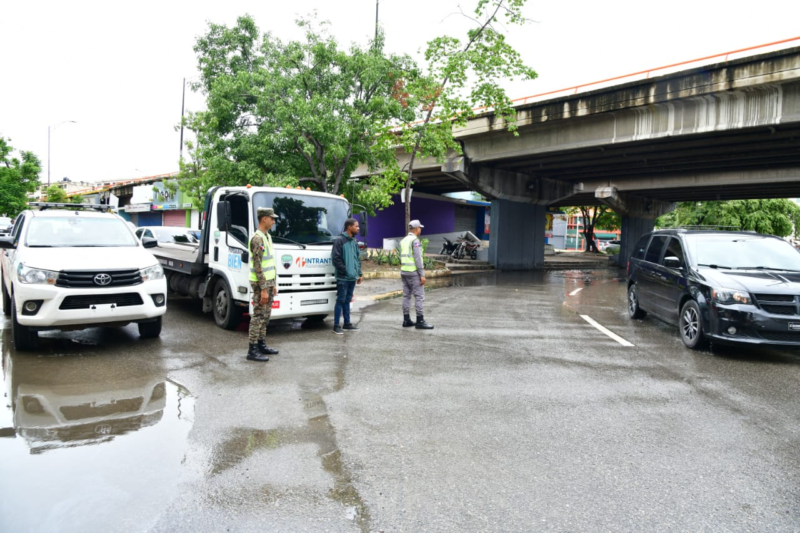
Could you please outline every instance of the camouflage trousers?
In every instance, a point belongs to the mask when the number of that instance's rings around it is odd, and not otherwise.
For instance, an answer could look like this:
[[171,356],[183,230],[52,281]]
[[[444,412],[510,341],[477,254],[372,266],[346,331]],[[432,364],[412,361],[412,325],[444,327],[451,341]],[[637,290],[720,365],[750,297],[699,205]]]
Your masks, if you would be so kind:
[[274,298],[274,293],[275,281],[267,281],[267,289],[269,294],[267,304],[263,306],[260,302],[261,298],[261,287],[256,283],[251,283],[253,311],[251,315],[249,330],[249,344],[255,344],[260,340],[265,340],[267,327],[271,315],[271,311]]

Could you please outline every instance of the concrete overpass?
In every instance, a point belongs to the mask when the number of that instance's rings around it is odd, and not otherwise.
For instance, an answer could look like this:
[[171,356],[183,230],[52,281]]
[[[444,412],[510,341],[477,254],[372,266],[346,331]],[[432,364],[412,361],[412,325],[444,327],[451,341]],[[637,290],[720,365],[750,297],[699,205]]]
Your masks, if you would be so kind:
[[[472,189],[492,200],[492,241],[489,258],[500,269],[532,269],[543,262],[545,210],[549,207],[607,204],[622,216],[623,258],[640,235],[652,230],[655,218],[674,209],[675,202],[686,201],[800,197],[800,46],[718,63],[518,106],[519,137],[512,136],[491,112],[475,117],[466,127],[455,132],[463,148],[463,156],[453,153],[443,164],[429,159],[416,163],[414,190],[436,193]],[[409,155],[397,152],[402,165]]]

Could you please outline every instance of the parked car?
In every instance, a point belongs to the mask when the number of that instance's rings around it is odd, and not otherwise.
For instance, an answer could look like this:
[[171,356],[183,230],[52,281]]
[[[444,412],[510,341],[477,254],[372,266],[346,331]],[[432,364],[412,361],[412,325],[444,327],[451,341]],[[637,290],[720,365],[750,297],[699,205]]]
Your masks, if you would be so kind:
[[[135,321],[142,337],[159,337],[166,308],[166,283],[161,265],[146,248],[157,244],[151,239],[138,242],[121,217],[111,213],[77,209],[71,210],[51,210],[25,211],[18,216],[11,234],[0,238],[2,269],[0,284],[4,314],[11,317],[12,339],[17,350],[23,351],[35,348],[39,331],[56,329],[69,330],[108,325],[119,326]],[[48,204],[34,204],[46,208]]]
[[679,327],[679,335],[686,347],[698,350],[708,342],[745,345],[777,345],[800,346],[800,252],[780,238],[749,232],[705,231],[673,229],[655,231],[644,236],[636,243],[627,266],[628,282],[628,310],[630,318],[639,319],[649,313]]
[[612,255],[620,253],[621,241],[619,240],[608,240],[606,244],[605,248],[599,251]]
[[6,217],[2,216],[0,219],[0,235],[10,233],[11,229],[13,225],[13,221],[10,217]]
[[136,230],[136,236],[141,240],[142,237],[146,237],[155,238],[159,245],[166,244],[188,244],[195,245],[199,244],[199,239],[195,237],[192,230],[188,228],[163,226],[151,226],[147,227],[141,227]]

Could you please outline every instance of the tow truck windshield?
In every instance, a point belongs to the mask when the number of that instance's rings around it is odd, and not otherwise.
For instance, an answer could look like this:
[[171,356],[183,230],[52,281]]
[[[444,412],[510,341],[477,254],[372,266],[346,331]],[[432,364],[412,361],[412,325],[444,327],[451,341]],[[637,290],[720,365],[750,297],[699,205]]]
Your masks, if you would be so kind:
[[348,217],[349,205],[344,199],[337,199],[314,196],[296,195],[289,192],[283,193],[259,192],[253,196],[253,214],[261,207],[272,207],[279,218],[276,222],[271,231],[273,238],[277,238],[302,244],[329,244],[334,237],[342,233],[345,221]]
[[30,222],[26,238],[26,245],[31,248],[60,247],[114,247],[127,246],[136,247],[138,244],[132,232],[128,229],[123,221],[115,218],[106,218],[84,217],[72,215],[61,217],[34,217]]

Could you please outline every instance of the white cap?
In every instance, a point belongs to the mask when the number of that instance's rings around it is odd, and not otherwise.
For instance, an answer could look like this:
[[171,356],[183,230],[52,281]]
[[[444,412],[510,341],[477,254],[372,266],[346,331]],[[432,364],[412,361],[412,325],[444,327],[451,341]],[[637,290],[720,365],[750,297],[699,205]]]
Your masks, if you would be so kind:
[[409,228],[424,228],[424,227],[420,222],[419,220],[413,220],[409,222]]

